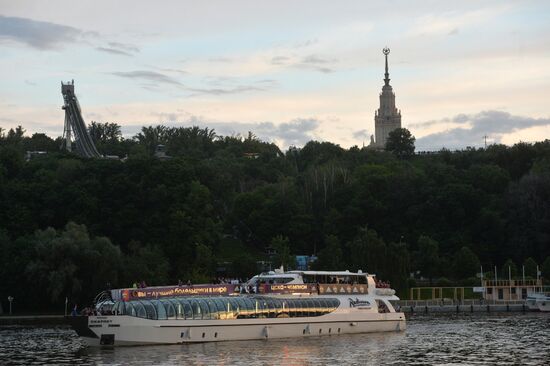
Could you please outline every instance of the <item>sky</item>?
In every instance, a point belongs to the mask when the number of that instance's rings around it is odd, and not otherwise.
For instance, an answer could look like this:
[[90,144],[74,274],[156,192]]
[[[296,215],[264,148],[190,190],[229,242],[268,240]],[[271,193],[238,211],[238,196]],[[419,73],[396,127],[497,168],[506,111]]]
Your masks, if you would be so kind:
[[118,122],[126,136],[132,136],[144,125],[198,126],[213,128],[220,135],[246,135],[248,131],[285,149],[290,145],[303,146],[308,140],[331,141],[346,148],[369,143],[384,76],[383,47],[390,47],[389,72],[403,124],[416,138],[417,150],[455,149],[484,146],[484,135],[489,143],[535,142],[550,138],[550,1],[468,1],[370,1],[278,0],[130,1],[0,0],[0,127],[7,128],[23,125],[29,133],[42,132],[54,137],[62,134],[64,117],[60,82],[73,79],[85,121]]

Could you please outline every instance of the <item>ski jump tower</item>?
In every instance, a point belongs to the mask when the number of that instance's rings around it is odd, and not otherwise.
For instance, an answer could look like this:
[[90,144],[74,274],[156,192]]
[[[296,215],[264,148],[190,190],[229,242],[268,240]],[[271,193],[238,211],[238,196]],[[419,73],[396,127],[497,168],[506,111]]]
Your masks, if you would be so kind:
[[75,151],[78,155],[89,158],[101,156],[96,147],[87,130],[86,125],[82,117],[79,103],[75,94],[74,93],[74,80],[65,84],[66,83],[61,82],[61,89],[64,101],[63,110],[65,110],[65,120],[64,125],[63,140],[61,148],[71,152],[73,148],[73,139],[75,143]]

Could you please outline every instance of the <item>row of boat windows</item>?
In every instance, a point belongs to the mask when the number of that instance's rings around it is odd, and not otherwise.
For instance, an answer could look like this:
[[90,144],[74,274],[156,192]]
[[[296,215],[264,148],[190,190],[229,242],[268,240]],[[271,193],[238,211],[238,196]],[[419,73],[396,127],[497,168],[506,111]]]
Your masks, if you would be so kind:
[[226,297],[188,298],[178,297],[162,299],[123,301],[116,302],[113,308],[115,314],[132,316],[156,320],[175,319],[202,320],[258,318],[293,317],[311,317],[324,315],[336,310],[340,303],[339,299],[321,298],[278,299],[258,296],[259,297]]

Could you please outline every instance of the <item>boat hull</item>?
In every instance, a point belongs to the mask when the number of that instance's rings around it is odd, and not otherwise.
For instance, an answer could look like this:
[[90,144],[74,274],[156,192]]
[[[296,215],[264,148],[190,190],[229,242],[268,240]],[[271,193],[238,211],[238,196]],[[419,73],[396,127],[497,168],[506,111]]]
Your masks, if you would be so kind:
[[386,314],[367,314],[369,316],[349,318],[345,316],[327,316],[327,319],[304,319],[279,318],[271,319],[215,320],[208,322],[198,322],[182,320],[158,321],[125,316],[109,317],[89,317],[88,322],[90,326],[85,334],[79,334],[88,346],[119,346],[213,342],[247,340],[259,340],[304,337],[325,336],[333,336],[344,334],[403,331],[407,328],[404,313],[388,313]]
[[536,304],[539,311],[544,312],[550,312],[550,297],[548,297],[546,298],[537,300],[537,302]]

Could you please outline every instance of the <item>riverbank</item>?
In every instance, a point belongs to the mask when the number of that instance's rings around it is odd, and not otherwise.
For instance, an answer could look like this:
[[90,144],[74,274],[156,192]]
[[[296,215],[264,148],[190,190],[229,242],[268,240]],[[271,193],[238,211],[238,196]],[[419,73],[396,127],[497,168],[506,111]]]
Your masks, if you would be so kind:
[[39,325],[48,324],[66,324],[65,317],[62,315],[2,315],[0,318],[0,325]]
[[481,302],[478,300],[447,301],[429,300],[402,300],[395,303],[396,310],[411,314],[416,313],[430,314],[431,313],[483,313],[528,312],[532,311],[526,305],[524,301],[494,302]]

